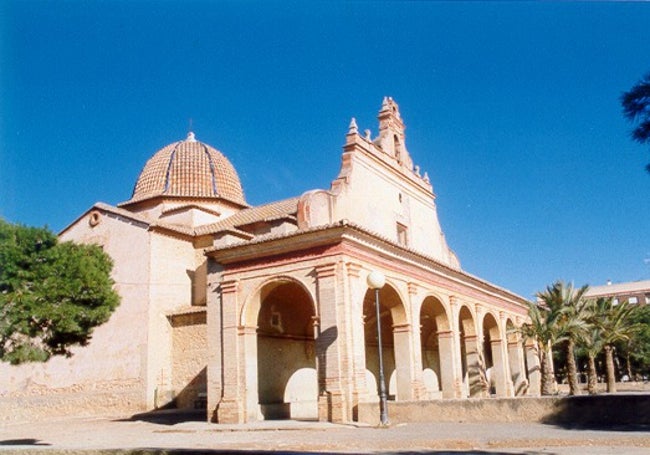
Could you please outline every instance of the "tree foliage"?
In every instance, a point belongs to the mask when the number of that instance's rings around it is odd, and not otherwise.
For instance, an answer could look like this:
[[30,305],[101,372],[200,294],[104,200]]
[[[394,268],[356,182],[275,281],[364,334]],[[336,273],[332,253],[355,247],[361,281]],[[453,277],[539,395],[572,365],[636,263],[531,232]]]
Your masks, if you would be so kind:
[[519,330],[524,339],[529,339],[535,341],[537,355],[540,361],[541,377],[541,395],[550,395],[556,392],[556,384],[553,376],[552,367],[552,362],[551,347],[559,337],[558,327],[554,322],[554,316],[549,309],[541,306],[533,302],[528,302],[528,310],[529,322],[523,324]]
[[639,308],[630,304],[626,301],[615,305],[612,298],[599,298],[589,303],[589,309],[590,315],[589,319],[590,325],[600,333],[600,340],[596,341],[601,344],[605,354],[606,366],[607,392],[615,392],[616,388],[615,384],[616,378],[614,360],[615,343],[622,341],[630,341],[635,334],[640,329],[639,325],[634,322],[633,315]]
[[534,339],[537,343],[542,376],[541,391],[543,395],[552,393],[549,349],[562,348],[555,353],[566,372],[571,394],[579,394],[575,348],[586,356],[589,393],[596,393],[597,370],[596,362],[597,356],[604,356],[608,391],[615,392],[616,367],[614,363],[621,364],[618,356],[624,355],[629,370],[631,362],[639,372],[650,367],[650,306],[633,305],[626,302],[615,304],[611,298],[589,299],[585,297],[588,286],[577,289],[558,280],[538,294],[539,303],[530,302],[528,311],[529,321],[523,325],[519,331],[527,338]]
[[577,375],[577,369],[574,352],[577,341],[587,329],[587,323],[585,317],[585,304],[584,295],[588,288],[586,285],[576,290],[571,283],[567,284],[561,281],[557,281],[537,294],[549,314],[544,324],[553,326],[556,334],[555,339],[549,341],[552,347],[557,344],[561,345],[565,353],[567,372],[571,395],[576,395],[580,393]]
[[[621,102],[623,109],[623,115],[631,122],[635,123],[636,125],[631,134],[633,139],[638,142],[644,144],[650,142],[650,73],[648,73],[628,91],[623,93],[621,97]],[[645,167],[650,173],[650,163]]]
[[646,304],[638,307],[631,316],[631,322],[639,328],[630,341],[626,344],[633,369],[644,376],[650,376],[650,305]]
[[35,228],[12,224],[0,219],[0,360],[16,364],[34,361],[46,361],[53,355],[72,356],[71,348],[76,345],[86,345],[91,338],[94,327],[106,322],[119,303],[119,296],[114,290],[111,275],[112,259],[98,245],[83,245],[66,242],[60,243],[55,235],[46,228]]

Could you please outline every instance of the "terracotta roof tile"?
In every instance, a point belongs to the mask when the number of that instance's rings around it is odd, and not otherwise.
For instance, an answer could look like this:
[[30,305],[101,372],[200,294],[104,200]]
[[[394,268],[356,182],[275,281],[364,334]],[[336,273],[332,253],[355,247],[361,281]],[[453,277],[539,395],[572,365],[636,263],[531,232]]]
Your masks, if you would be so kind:
[[147,161],[136,183],[131,199],[124,204],[132,203],[160,196],[190,197],[207,198],[221,198],[246,206],[243,190],[237,172],[231,163],[222,153],[210,146],[198,141],[188,140],[178,142],[168,145],[157,152]]
[[196,228],[195,231],[196,235],[202,235],[209,234],[258,222],[275,220],[285,217],[295,217],[299,197],[271,203],[255,207],[244,209],[221,221]]

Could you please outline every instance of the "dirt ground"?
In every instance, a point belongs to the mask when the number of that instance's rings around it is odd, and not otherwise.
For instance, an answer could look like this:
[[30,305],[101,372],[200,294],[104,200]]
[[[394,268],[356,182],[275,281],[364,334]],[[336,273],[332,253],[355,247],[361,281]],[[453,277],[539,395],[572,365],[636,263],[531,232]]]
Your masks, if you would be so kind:
[[602,428],[572,428],[534,423],[419,423],[391,425],[387,428],[357,425],[340,425],[316,422],[286,421],[271,421],[242,425],[218,425],[202,422],[203,414],[170,412],[160,412],[133,417],[111,416],[96,418],[69,418],[31,424],[11,423],[0,425],[0,455],[19,454],[69,455],[148,454],[216,454],[315,453],[332,453],[437,454],[454,453],[477,454],[646,454],[650,453],[650,427],[646,425]]

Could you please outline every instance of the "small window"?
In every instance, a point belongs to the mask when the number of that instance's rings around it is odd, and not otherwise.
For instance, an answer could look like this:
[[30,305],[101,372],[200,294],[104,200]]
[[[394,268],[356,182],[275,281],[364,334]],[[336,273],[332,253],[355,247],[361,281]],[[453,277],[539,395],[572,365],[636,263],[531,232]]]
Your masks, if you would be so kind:
[[397,239],[399,244],[404,246],[408,246],[408,228],[404,225],[397,223]]
[[633,297],[629,297],[628,302],[630,304],[638,304],[638,298],[635,296],[631,296]]
[[612,305],[615,306],[619,304],[619,302],[618,298],[614,298],[612,301]]
[[401,145],[399,139],[397,135],[394,135],[394,149],[395,157],[400,164],[401,162]]
[[282,320],[282,316],[280,312],[275,308],[275,305],[272,305],[271,310],[271,317],[269,322],[271,327],[280,333],[284,333],[283,325]]

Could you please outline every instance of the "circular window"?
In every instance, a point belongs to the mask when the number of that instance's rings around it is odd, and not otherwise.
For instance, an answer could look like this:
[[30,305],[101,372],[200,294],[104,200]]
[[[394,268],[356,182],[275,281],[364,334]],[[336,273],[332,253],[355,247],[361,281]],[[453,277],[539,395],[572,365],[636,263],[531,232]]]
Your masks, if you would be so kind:
[[95,210],[90,213],[88,222],[90,226],[94,228],[96,226],[101,222],[102,214],[98,211]]

